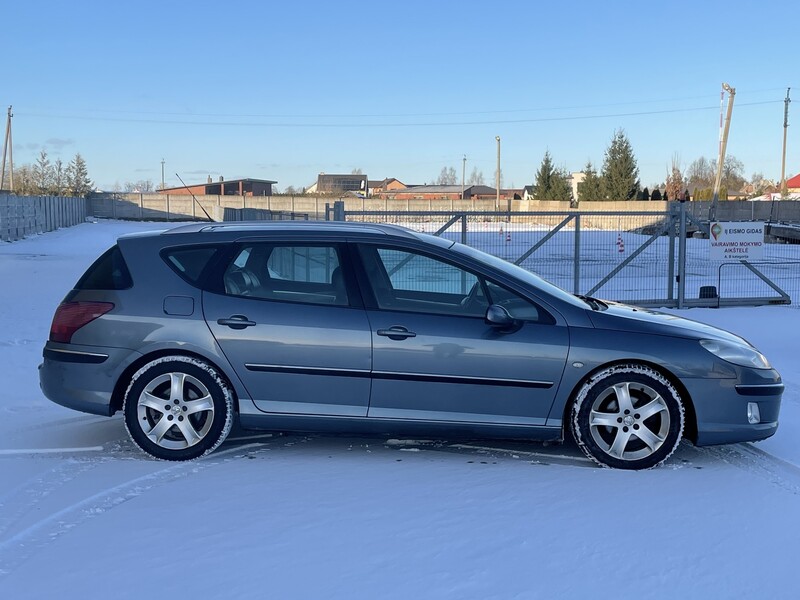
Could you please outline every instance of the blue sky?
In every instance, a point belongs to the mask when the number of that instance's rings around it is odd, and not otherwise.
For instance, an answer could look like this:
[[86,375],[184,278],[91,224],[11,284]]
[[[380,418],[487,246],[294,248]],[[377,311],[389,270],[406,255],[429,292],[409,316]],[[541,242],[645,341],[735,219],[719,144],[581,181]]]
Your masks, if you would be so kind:
[[[86,158],[91,175],[102,189],[145,178],[160,182],[162,157],[166,162],[166,185],[177,185],[176,171],[188,182],[205,180],[206,175],[276,179],[280,188],[311,185],[319,172],[347,172],[358,167],[372,179],[394,176],[407,183],[431,182],[444,167],[454,167],[460,176],[463,155],[467,155],[467,176],[476,166],[493,185],[497,135],[501,136],[504,185],[530,185],[546,149],[557,165],[579,171],[589,159],[599,166],[615,128],[625,129],[637,157],[643,186],[662,181],[674,154],[685,167],[698,156],[717,157],[721,82],[728,82],[737,89],[728,151],[744,162],[747,177],[758,170],[771,179],[780,176],[784,92],[790,85],[800,101],[800,76],[794,42],[779,33],[783,23],[800,22],[800,3],[764,1],[748,6],[733,2],[447,2],[151,2],[27,1],[3,6],[4,52],[0,105],[14,104],[14,164],[31,163],[42,148],[66,162],[78,151]],[[800,172],[800,103],[790,107],[787,175]]]

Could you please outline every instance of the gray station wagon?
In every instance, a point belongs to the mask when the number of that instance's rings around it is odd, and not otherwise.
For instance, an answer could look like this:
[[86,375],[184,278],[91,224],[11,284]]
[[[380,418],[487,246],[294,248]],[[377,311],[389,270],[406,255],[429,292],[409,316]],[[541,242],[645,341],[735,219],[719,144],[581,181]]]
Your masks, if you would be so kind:
[[133,443],[161,460],[187,460],[209,453],[225,440],[234,420],[251,429],[543,440],[562,440],[571,433],[586,456],[604,466],[631,469],[651,468],[669,458],[683,436],[700,445],[765,439],[776,431],[783,383],[766,358],[742,338],[716,328],[666,314],[567,293],[523,269],[459,243],[389,225],[321,222],[277,222],[241,224],[193,224],[159,232],[123,236],[87,270],[57,309],[40,368],[41,387],[50,400],[81,411],[109,416],[120,410]]

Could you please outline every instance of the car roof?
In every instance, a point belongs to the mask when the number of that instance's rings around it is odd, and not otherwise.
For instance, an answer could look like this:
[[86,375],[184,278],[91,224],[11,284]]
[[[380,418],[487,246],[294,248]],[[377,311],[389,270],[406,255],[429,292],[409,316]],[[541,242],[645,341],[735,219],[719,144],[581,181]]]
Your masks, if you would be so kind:
[[454,241],[409,229],[401,226],[381,223],[347,222],[304,220],[302,221],[248,221],[226,222],[201,222],[182,225],[168,229],[122,235],[117,239],[127,242],[137,239],[142,241],[159,239],[166,244],[202,241],[206,243],[217,241],[226,242],[243,239],[285,234],[293,235],[320,234],[343,238],[350,236],[384,238],[390,238],[419,241],[442,247],[451,247]]
[[191,233],[238,232],[250,233],[288,231],[344,232],[372,233],[386,235],[398,235],[408,237],[416,237],[414,231],[395,225],[372,223],[304,220],[300,221],[249,221],[202,223],[196,223],[180,226],[160,232],[167,235]]

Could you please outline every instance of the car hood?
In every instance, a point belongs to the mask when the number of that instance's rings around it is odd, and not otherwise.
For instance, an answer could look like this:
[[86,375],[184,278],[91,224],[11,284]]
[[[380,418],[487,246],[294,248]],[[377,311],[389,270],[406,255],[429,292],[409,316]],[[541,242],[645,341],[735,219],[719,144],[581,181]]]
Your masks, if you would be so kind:
[[594,311],[589,311],[590,319],[596,328],[618,331],[656,334],[695,339],[718,339],[753,346],[739,336],[719,328],[674,315],[653,310],[612,302],[605,301],[608,306],[606,310]]

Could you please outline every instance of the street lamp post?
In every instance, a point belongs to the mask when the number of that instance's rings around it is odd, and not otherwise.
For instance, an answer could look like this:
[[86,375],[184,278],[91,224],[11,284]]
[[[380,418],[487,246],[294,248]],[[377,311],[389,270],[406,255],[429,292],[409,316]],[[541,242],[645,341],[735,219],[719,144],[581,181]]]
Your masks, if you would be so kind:
[[464,200],[465,182],[465,176],[466,160],[466,155],[463,156],[462,171],[461,194],[461,198],[462,202]]
[[500,136],[496,136],[497,148],[497,155],[496,178],[496,205],[495,210],[499,212],[500,194],[500,175],[501,153]]

